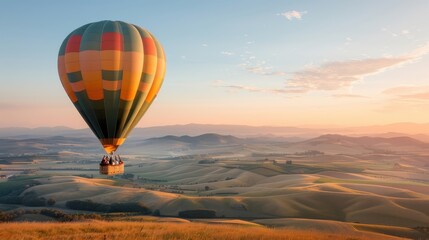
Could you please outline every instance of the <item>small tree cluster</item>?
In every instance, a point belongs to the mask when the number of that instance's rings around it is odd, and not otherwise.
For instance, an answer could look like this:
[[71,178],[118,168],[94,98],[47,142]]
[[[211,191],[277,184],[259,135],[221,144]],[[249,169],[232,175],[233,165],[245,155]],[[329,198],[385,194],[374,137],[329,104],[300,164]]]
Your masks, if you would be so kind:
[[184,218],[215,218],[216,216],[216,211],[212,210],[187,210],[185,211],[180,211],[178,214],[179,217]]
[[39,197],[33,192],[27,192],[22,199],[22,204],[25,206],[34,206],[32,207],[46,206],[46,199],[43,197]]
[[53,218],[58,221],[66,222],[73,221],[78,221],[86,219],[92,219],[101,220],[102,216],[98,214],[70,214],[64,213],[58,210],[50,209],[43,209],[27,210],[19,209],[12,211],[8,212],[4,212],[0,211],[0,222],[8,222],[12,221],[16,218],[25,214],[39,214],[47,216]]
[[20,196],[2,196],[4,197],[0,197],[0,203],[5,204],[22,204],[22,197]]
[[66,203],[66,207],[75,210],[93,211],[98,212],[109,212],[110,208],[110,205],[106,204],[99,203],[93,202],[90,200],[80,201],[82,200],[74,200],[70,201],[67,201]]
[[80,210],[100,212],[110,213],[117,212],[136,212],[144,214],[149,214],[151,213],[150,209],[141,202],[116,203],[110,204],[106,204],[94,202],[90,200],[74,200],[66,202],[66,207],[72,209],[76,210]]

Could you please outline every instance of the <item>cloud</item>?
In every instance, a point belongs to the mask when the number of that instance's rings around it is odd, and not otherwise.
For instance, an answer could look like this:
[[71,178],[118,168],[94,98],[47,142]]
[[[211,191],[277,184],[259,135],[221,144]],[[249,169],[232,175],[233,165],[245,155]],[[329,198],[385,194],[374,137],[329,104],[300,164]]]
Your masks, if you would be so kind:
[[200,45],[203,47],[208,47],[208,44],[204,43]]
[[232,52],[226,51],[222,51],[221,54],[224,55],[231,56],[235,54]]
[[412,38],[412,36],[410,30],[406,29],[402,29],[402,30],[396,32],[392,32],[392,31],[384,27],[384,28],[381,29],[381,31],[386,33],[392,36],[392,37],[396,37],[403,36],[403,37]]
[[406,99],[423,100],[429,100],[429,91],[425,91],[427,92],[421,92],[414,94],[410,94],[400,95],[401,98]]
[[404,86],[399,86],[386,89],[382,92],[383,94],[392,95],[410,94],[418,92],[422,90],[423,89],[428,89],[429,91],[429,86],[420,86],[402,85]]
[[401,112],[418,111],[417,113],[422,111],[426,111],[429,101],[429,85],[404,85],[385,89],[382,93],[386,98],[380,108],[376,109],[376,111],[385,112]]
[[332,97],[339,98],[369,98],[367,97],[362,95],[352,94],[333,94]]
[[229,89],[238,90],[242,90],[252,92],[264,92],[267,90],[260,88],[259,88],[252,86],[236,85],[218,85],[218,87],[229,88]]
[[274,89],[260,88],[258,87],[241,85],[227,84],[222,80],[215,80],[213,83],[214,86],[219,87],[225,88],[236,91],[246,91],[250,92],[269,93],[279,94],[286,93],[300,93],[300,90],[288,89]]
[[224,81],[222,80],[214,80],[213,83],[216,87],[217,86],[224,84]]
[[346,37],[344,45],[348,46],[349,45],[352,43],[352,38],[348,37]]
[[260,75],[271,76],[281,76],[286,75],[286,73],[281,71],[276,70],[273,66],[269,66],[265,60],[260,60],[250,52],[244,52],[246,53],[240,55],[242,60],[243,60],[243,63],[239,64],[244,70],[254,74]]
[[309,68],[293,73],[291,78],[286,81],[286,88],[292,87],[301,89],[305,92],[315,90],[335,90],[347,87],[367,76],[376,74],[384,71],[384,70],[414,61],[429,53],[429,43],[424,46],[419,48],[418,48],[407,54],[394,57],[368,58],[367,59],[339,61],[329,62],[316,67]]
[[298,90],[290,89],[268,89],[260,88],[252,86],[238,85],[219,85],[216,87],[221,87],[230,89],[235,90],[239,90],[251,92],[270,93],[278,94],[291,93],[301,93],[301,90],[297,89]]
[[282,16],[286,18],[290,21],[292,21],[294,19],[301,20],[303,15],[307,13],[307,11],[300,11],[302,12],[294,10],[293,11],[289,11],[281,13],[279,13],[276,15]]
[[[274,71],[274,67],[267,66],[265,61],[252,62],[247,55],[245,63],[239,65],[251,73],[272,76],[278,76],[289,75],[290,77],[285,80],[285,84],[283,88],[273,89],[261,89],[249,86],[239,85],[223,85],[222,87],[245,90],[253,92],[286,93],[294,93],[298,94],[313,91],[330,91],[342,89],[348,87],[367,76],[377,74],[391,68],[401,66],[401,65],[416,61],[425,55],[429,53],[429,43],[412,51],[406,54],[395,56],[372,58],[328,62],[316,67],[310,67],[305,69],[290,73],[279,71]],[[417,95],[421,92],[416,92],[404,97],[413,98],[423,98],[427,95]],[[359,97],[361,96],[350,94],[337,94],[333,97]],[[389,89],[384,92],[386,93],[394,91],[399,91],[399,89]]]
[[279,71],[275,71],[274,72],[273,67],[269,66],[251,66],[244,68],[248,71],[255,74],[273,76],[281,76],[286,74],[287,73]]
[[293,73],[292,77],[287,80],[287,86],[297,87],[307,91],[316,90],[336,90],[341,88],[350,86],[353,83],[368,75],[374,74],[382,71],[387,68],[400,64],[407,60],[403,58],[379,58],[377,59],[373,59],[353,60],[332,62],[326,63],[320,66],[306,69]]
[[401,101],[425,101],[429,100],[429,86],[425,85],[427,86],[400,86],[387,89],[382,92],[382,93],[387,95],[391,97],[392,100]]
[[262,89],[255,87],[251,86],[237,85],[228,85],[222,80],[217,80],[213,81],[213,86],[225,88],[228,88],[234,90],[243,90],[253,92],[263,92],[263,89]]

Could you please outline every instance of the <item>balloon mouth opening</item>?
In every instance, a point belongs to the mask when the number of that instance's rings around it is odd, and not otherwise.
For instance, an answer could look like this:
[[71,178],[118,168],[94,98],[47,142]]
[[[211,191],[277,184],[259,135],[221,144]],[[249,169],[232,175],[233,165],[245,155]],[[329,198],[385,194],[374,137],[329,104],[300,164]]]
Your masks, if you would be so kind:
[[103,147],[107,154],[108,154],[112,155],[117,149],[125,140],[125,138],[109,138],[105,139],[100,139],[100,141]]

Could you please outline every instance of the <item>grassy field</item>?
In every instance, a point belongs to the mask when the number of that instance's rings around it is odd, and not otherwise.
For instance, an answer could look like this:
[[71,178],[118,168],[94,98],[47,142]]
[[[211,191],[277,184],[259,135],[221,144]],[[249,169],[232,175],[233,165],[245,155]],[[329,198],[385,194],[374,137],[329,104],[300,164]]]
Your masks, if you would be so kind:
[[315,183],[345,183],[362,184],[383,185],[411,185],[424,186],[428,186],[428,184],[414,181],[404,180],[388,180],[390,181],[376,179],[378,180],[355,179],[342,179],[334,178],[322,177],[313,182]]
[[116,240],[147,239],[184,240],[203,240],[220,239],[227,240],[250,239],[254,240],[295,239],[318,239],[322,240],[327,239],[333,240],[352,239],[356,240],[361,239],[399,239],[382,235],[375,234],[349,235],[344,235],[314,231],[310,231],[283,229],[274,229],[256,226],[243,226],[219,224],[189,223],[165,223],[143,222],[116,222],[90,221],[86,222],[58,223],[6,223],[0,224],[0,239],[5,240],[23,240],[27,239],[36,240],[42,239],[47,240],[60,239],[65,240],[84,239],[99,240],[97,239]]

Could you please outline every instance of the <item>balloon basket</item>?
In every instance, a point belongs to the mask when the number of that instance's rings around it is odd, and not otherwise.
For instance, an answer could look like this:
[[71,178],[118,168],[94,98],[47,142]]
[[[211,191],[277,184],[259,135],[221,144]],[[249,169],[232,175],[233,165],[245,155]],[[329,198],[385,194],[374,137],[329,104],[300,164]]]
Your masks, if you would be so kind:
[[124,163],[121,163],[117,165],[109,165],[111,164],[106,165],[102,165],[100,164],[99,170],[100,174],[107,175],[114,175],[123,174],[124,172]]

